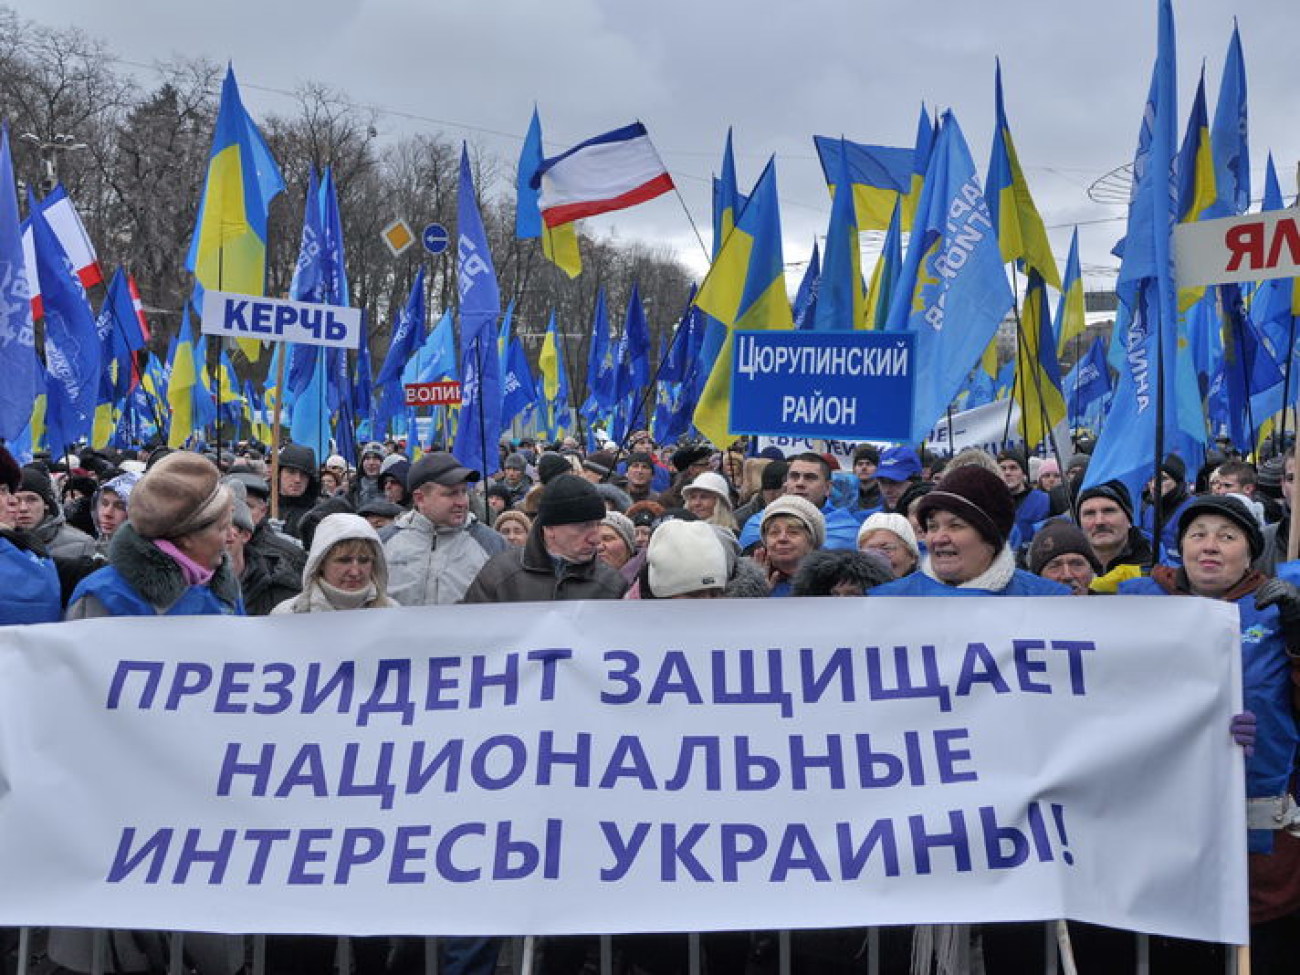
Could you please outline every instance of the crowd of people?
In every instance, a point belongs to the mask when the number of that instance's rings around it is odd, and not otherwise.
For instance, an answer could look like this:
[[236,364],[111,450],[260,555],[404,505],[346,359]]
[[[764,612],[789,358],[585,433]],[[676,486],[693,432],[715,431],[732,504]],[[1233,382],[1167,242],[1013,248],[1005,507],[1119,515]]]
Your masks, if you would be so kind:
[[[410,457],[400,443],[366,443],[354,468],[336,455],[319,464],[311,448],[289,443],[273,457],[259,444],[239,444],[230,451],[92,451],[20,465],[0,446],[0,625],[115,616],[305,613],[468,603],[603,599],[712,599],[814,596],[1197,596],[1234,603],[1241,619],[1245,699],[1229,730],[1246,753],[1253,971],[1290,972],[1300,951],[1300,820],[1294,802],[1300,689],[1300,563],[1286,560],[1296,467],[1293,449],[1256,463],[1214,454],[1194,475],[1172,454],[1136,500],[1122,482],[1086,483],[1087,443],[1063,465],[1008,449],[996,455],[972,448],[945,460],[907,446],[860,445],[843,464],[828,453],[722,450],[697,442],[660,450],[646,431],[637,431],[620,447],[584,453],[575,441],[503,443],[498,471],[486,479],[441,448]],[[988,972],[1036,971],[1044,942],[1041,926],[986,925],[979,945]],[[1081,971],[1127,971],[1135,950],[1131,935],[1071,924]],[[709,972],[766,971],[765,939],[757,935],[711,938],[706,944]],[[1153,948],[1152,971],[1223,971],[1221,947],[1163,940]],[[500,948],[496,938],[450,938],[441,940],[441,972],[493,972]],[[685,970],[675,940],[624,938],[620,955],[628,969],[653,973]],[[309,939],[289,940],[270,951],[271,970],[305,975],[329,964]],[[589,938],[550,938],[542,971],[581,973],[592,955]],[[49,957],[71,971],[87,971],[84,932],[53,932]],[[857,970],[825,946],[844,939],[796,941],[812,972]],[[392,940],[357,951],[358,970],[396,972],[403,954]],[[149,955],[128,937],[113,949],[117,971],[148,971]],[[208,971],[235,972],[219,944]],[[908,940],[899,949],[906,971],[915,947]]]

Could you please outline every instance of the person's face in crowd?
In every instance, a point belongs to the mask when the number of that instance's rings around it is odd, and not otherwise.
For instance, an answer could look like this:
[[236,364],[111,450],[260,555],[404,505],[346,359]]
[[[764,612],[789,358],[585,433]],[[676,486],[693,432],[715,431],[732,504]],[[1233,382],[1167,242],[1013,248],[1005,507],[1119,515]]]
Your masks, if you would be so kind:
[[1086,595],[1095,576],[1092,566],[1084,556],[1076,553],[1065,553],[1050,560],[1043,566],[1039,574],[1044,578],[1061,583],[1069,587],[1072,595]]
[[45,502],[40,494],[34,492],[19,490],[13,497],[13,515],[14,523],[17,528],[30,530],[39,526],[46,516]]
[[910,482],[905,480],[900,481],[887,478],[877,478],[882,496],[886,504],[891,510],[896,508],[898,501],[910,486]]
[[790,463],[785,480],[785,494],[803,497],[819,509],[823,506],[830,490],[830,483],[821,465],[811,461],[794,460]]
[[601,560],[615,569],[621,569],[630,559],[632,554],[628,550],[622,536],[613,528],[607,525],[601,525],[599,532],[599,548],[598,553]]
[[487,496],[486,502],[489,509],[495,513],[499,513],[506,509],[507,503],[505,499],[496,494],[492,494]]
[[1217,468],[1210,473],[1207,482],[1207,487],[1209,492],[1215,494],[1225,493],[1221,490],[1222,478]]
[[586,522],[565,525],[543,526],[543,541],[550,555],[577,563],[589,562],[596,557],[601,545],[601,530],[602,524],[599,519]]
[[1003,480],[1013,495],[1020,493],[1024,487],[1027,479],[1024,471],[1016,461],[1004,460],[998,464]]
[[234,525],[233,520],[226,533],[225,542],[225,550],[229,554],[232,566],[236,575],[241,576],[245,569],[245,546],[251,538],[251,534]]
[[297,498],[303,496],[309,486],[310,480],[309,476],[306,472],[293,468],[282,468],[280,470],[280,494],[288,498]]
[[718,496],[712,492],[698,489],[694,490],[688,488],[683,492],[685,508],[700,520],[706,520],[713,516],[720,500]]
[[652,532],[650,525],[643,525],[639,524],[634,527],[635,539],[638,551],[642,550],[648,545]]
[[341,485],[338,475],[333,470],[327,470],[322,472],[321,477],[321,492],[323,496],[332,496],[337,493]]
[[[1162,470],[1159,475],[1160,483],[1160,492],[1162,497],[1167,495],[1174,491],[1177,485],[1175,479]],[[1148,493],[1152,493],[1155,478],[1148,480],[1146,485]]]
[[250,493],[246,497],[246,502],[251,514],[252,520],[255,527],[261,524],[268,511],[268,504],[266,500]]
[[933,571],[939,580],[950,585],[955,585],[970,581],[987,570],[998,552],[969,522],[952,512],[937,510],[926,516],[927,542]]
[[600,473],[584,468],[578,472],[581,477],[591,483],[596,484],[604,483],[605,478]]
[[1079,511],[1080,527],[1096,552],[1114,551],[1120,548],[1126,542],[1131,523],[1122,508],[1115,501],[1105,498],[1090,498],[1081,505]]
[[1062,478],[1058,472],[1052,471],[1045,471],[1040,474],[1038,481],[1038,487],[1045,492],[1049,492],[1061,484]]
[[355,592],[366,588],[372,580],[375,556],[369,545],[362,543],[341,543],[332,547],[321,565],[321,578],[328,584],[342,590]]
[[651,438],[648,436],[641,435],[632,440],[629,445],[629,450],[635,453],[639,452],[652,453],[654,448],[654,444]]
[[874,479],[878,465],[868,457],[864,457],[854,462],[853,467],[853,472],[863,486],[869,485]]
[[1182,537],[1181,550],[1184,567],[1193,593],[1212,598],[1220,598],[1240,581],[1250,566],[1249,543],[1245,532],[1232,520],[1216,514],[1201,514],[1193,520]]
[[1249,496],[1253,495],[1255,484],[1244,484],[1238,474],[1227,474],[1219,473],[1217,484],[1212,490],[1217,494],[1237,493]]
[[762,526],[762,539],[769,565],[788,575],[792,574],[801,560],[814,550],[813,539],[806,525],[798,519],[787,515],[775,515]]
[[371,453],[362,458],[361,465],[363,474],[368,477],[378,477],[382,466],[382,458],[375,454]]
[[900,578],[915,570],[917,561],[908,548],[893,532],[883,529],[878,529],[870,532],[861,539],[858,546],[860,551],[876,551],[888,559],[895,578]]
[[127,509],[126,502],[114,492],[109,490],[102,490],[95,509],[101,537],[111,537],[114,533],[127,518]]
[[415,508],[436,526],[455,528],[462,527],[466,522],[469,511],[469,498],[468,487],[466,483],[450,486],[427,482],[414,491],[413,500]]
[[16,506],[14,496],[7,484],[0,484],[0,527],[7,528],[13,527],[14,523]]
[[392,517],[386,515],[371,513],[364,516],[366,520],[371,526],[377,530],[384,528],[392,524],[394,520]]
[[513,466],[504,468],[504,482],[510,486],[514,487],[521,483],[526,472],[522,469]]
[[395,478],[390,478],[384,482],[383,489],[383,493],[387,501],[398,504],[403,504],[405,497],[405,491],[403,485]]
[[743,470],[743,458],[731,453],[725,453],[721,455],[719,470],[731,486],[737,486],[741,482]]
[[204,527],[173,540],[175,545],[192,560],[207,569],[216,569],[220,564],[225,550],[233,512],[228,508],[216,521]]
[[516,519],[510,519],[496,527],[498,531],[509,544],[518,547],[523,547],[526,541],[528,532],[524,525]]
[[686,473],[687,477],[691,479],[711,469],[713,459],[711,456],[707,456],[687,466]]
[[639,490],[649,486],[653,477],[653,468],[649,463],[638,462],[627,466],[626,476],[629,486]]

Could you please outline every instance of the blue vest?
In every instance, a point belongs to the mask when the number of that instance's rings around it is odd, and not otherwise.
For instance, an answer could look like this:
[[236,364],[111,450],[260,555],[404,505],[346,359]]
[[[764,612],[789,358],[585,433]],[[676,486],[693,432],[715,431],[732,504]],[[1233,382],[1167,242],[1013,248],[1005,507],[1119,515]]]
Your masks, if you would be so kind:
[[[1295,763],[1300,736],[1291,704],[1290,664],[1280,631],[1276,607],[1260,611],[1255,609],[1253,593],[1235,601],[1240,620],[1244,707],[1255,714],[1258,722],[1254,754],[1246,760],[1247,796],[1251,798],[1279,796],[1286,793]],[[1119,588],[1119,594],[1169,595],[1155,580],[1144,577],[1125,581]],[[1248,845],[1251,852],[1267,853],[1272,851],[1272,831],[1251,830]]]
[[114,566],[110,566],[86,576],[78,585],[71,599],[72,604],[84,596],[92,595],[100,601],[112,616],[149,616],[244,615],[242,600],[232,604],[222,601],[208,586],[196,585],[189,586],[173,606],[161,613],[133,587],[125,579]]
[[8,539],[0,538],[0,614],[0,625],[58,622],[62,617],[60,582],[53,561],[13,545]]

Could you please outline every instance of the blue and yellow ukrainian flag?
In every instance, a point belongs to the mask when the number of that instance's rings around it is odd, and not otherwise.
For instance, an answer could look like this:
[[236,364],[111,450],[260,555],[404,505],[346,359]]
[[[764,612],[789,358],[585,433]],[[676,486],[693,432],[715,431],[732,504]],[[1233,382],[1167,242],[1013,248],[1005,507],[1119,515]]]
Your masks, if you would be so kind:
[[694,411],[694,426],[716,445],[724,446],[730,442],[730,405],[733,334],[736,329],[793,329],[793,318],[785,285],[775,162],[772,158],[764,170],[696,296],[695,305],[726,327],[726,335]]
[[[268,146],[242,104],[232,68],[227,68],[194,235],[185,263],[202,288],[259,296],[265,294],[267,230],[269,202],[284,189],[284,181]],[[261,345],[253,340],[240,343],[251,362],[259,358]]]

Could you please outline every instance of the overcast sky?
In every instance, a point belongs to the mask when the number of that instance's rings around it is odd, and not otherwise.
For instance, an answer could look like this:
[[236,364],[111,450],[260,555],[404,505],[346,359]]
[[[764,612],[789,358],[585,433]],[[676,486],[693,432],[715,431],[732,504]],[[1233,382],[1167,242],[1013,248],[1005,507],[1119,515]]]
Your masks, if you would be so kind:
[[[992,133],[994,58],[1002,58],[1007,110],[1020,158],[1062,266],[1072,226],[1079,224],[1088,287],[1109,287],[1116,263],[1109,250],[1123,230],[1123,206],[1096,204],[1086,193],[1095,180],[1131,159],[1154,56],[1156,0],[927,0],[800,0],[657,0],[652,4],[604,0],[259,0],[8,0],[23,18],[54,26],[80,26],[126,60],[146,63],[178,54],[232,62],[254,116],[294,109],[284,92],[309,79],[339,88],[355,101],[384,108],[381,137],[424,129],[470,140],[514,163],[534,102],[540,110],[549,153],[638,118],[646,124],[706,242],[709,238],[709,176],[718,170],[727,127],[733,126],[740,182],[745,190],[776,153],[787,263],[793,276],[825,230],[830,206],[810,140],[815,133],[910,147],[920,102],[955,111],[983,177]],[[1253,197],[1261,195],[1266,152],[1273,150],[1289,198],[1300,153],[1300,59],[1295,55],[1300,6],[1295,0],[1176,0],[1181,119],[1189,107],[1201,64],[1205,64],[1211,114],[1234,17],[1239,17],[1248,73]],[[588,231],[667,244],[696,269],[704,267],[699,245],[678,199],[668,196],[636,209],[588,221]]]

